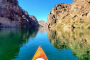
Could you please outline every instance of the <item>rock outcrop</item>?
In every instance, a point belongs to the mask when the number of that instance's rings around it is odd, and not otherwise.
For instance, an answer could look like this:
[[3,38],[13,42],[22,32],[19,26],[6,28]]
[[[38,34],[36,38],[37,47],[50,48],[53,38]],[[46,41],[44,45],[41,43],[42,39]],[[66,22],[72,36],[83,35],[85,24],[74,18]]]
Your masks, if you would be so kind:
[[74,27],[79,28],[77,27],[82,28],[90,28],[90,0],[73,0],[73,3],[71,4],[66,4],[68,3],[64,4],[65,3],[58,4],[55,6],[49,14],[48,17],[47,26],[50,27],[71,27],[69,28]]
[[34,27],[39,27],[39,24],[35,16],[31,15],[29,15],[30,20],[31,18],[32,24]]
[[29,15],[27,11],[23,10],[22,11],[23,16],[22,17],[27,21],[28,21],[31,26],[32,27],[36,27],[34,28],[39,27],[38,21],[37,20],[35,16],[31,15]]
[[[4,28],[12,27],[10,28],[15,27],[30,27],[30,28],[34,27],[32,28],[37,27],[39,26],[37,21],[36,23],[34,19],[33,21],[33,19],[29,17],[28,13],[21,8],[18,4],[18,1],[16,0],[0,0],[0,27],[6,27]],[[34,25],[35,24],[37,25]]]
[[41,20],[42,21],[38,21],[40,27],[46,27],[47,23],[45,21]]

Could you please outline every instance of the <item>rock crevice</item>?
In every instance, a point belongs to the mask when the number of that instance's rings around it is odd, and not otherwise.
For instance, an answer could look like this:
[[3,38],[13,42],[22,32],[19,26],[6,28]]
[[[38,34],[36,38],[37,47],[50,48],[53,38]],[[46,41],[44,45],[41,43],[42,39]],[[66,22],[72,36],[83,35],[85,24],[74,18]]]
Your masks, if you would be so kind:
[[57,4],[52,10],[52,12],[51,10],[48,16],[47,23],[48,27],[68,27],[66,28],[71,27],[69,28],[73,27],[77,27],[76,28],[80,27],[81,29],[81,27],[88,28],[90,25],[89,21],[90,23],[90,0],[73,0],[73,3],[71,4],[65,3]]
[[[26,12],[28,11],[23,10],[18,4],[18,1],[16,0],[0,0],[0,27],[4,28],[2,27],[8,28],[21,27],[25,27],[34,28],[39,27],[39,25],[36,18],[34,16],[32,20],[31,16],[30,18],[28,13]],[[34,20],[34,18],[35,18],[35,19]]]

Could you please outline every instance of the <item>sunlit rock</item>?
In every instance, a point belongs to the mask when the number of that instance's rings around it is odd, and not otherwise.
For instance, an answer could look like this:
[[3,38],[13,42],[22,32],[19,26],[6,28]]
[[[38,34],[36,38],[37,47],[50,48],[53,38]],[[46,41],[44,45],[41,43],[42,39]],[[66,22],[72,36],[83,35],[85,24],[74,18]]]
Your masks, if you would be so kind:
[[[58,4],[51,10],[53,11],[50,11],[49,15],[48,13],[47,26],[48,27],[50,27],[48,28],[53,27],[64,27],[68,28],[66,27],[75,28],[73,27],[77,28],[81,28],[83,24],[83,27],[87,29],[86,25],[87,27],[90,23],[89,19],[90,20],[89,16],[90,18],[90,13],[89,15],[90,11],[90,0],[73,0],[73,3],[71,4],[64,3]],[[74,25],[72,26],[68,26],[68,24]]]

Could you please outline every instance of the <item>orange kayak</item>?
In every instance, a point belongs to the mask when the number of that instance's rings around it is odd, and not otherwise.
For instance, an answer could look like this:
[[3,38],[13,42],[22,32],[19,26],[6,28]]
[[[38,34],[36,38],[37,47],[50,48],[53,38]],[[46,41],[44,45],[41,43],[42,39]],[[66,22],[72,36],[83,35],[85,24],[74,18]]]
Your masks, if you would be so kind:
[[48,60],[48,59],[41,46],[40,45],[32,59],[33,60]]

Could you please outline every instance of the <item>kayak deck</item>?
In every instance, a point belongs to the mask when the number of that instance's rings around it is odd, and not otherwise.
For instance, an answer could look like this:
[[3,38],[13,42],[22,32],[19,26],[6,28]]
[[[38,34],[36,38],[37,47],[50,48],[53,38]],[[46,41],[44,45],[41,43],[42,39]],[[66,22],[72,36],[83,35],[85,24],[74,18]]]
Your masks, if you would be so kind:
[[46,60],[48,60],[48,59],[41,46],[40,45],[32,59],[33,60],[40,58],[42,58]]

